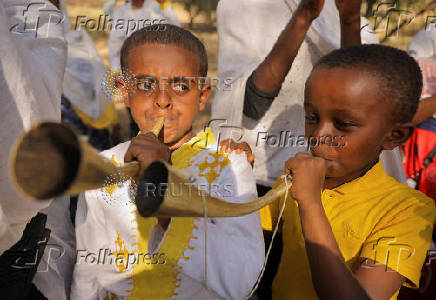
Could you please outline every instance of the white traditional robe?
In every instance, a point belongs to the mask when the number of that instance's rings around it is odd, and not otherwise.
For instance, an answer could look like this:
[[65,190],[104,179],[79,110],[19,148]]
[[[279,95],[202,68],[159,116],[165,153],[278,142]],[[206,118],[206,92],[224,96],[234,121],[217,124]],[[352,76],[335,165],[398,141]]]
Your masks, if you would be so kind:
[[[74,257],[74,232],[69,215],[69,198],[60,198],[55,201],[32,202],[24,198],[15,191],[10,179],[8,162],[10,150],[15,140],[26,130],[30,129],[34,124],[44,121],[60,121],[60,107],[63,75],[65,70],[67,47],[64,38],[64,15],[48,1],[5,0],[0,3],[0,87],[1,91],[0,122],[1,126],[0,137],[1,142],[0,153],[0,253],[4,252],[20,239],[27,222],[39,211],[47,215],[46,227],[51,230],[50,239],[33,281],[37,288],[50,300],[66,300],[69,293]],[[38,21],[39,27],[35,28]]]
[[[135,204],[129,199],[128,184],[124,184],[87,192],[80,196],[76,216],[77,258],[74,272],[71,299],[202,299],[212,299],[205,287],[204,226],[204,218],[172,218],[167,230],[164,233],[156,218],[144,218],[139,216]],[[246,216],[235,218],[207,218],[207,268],[208,286],[216,299],[243,299],[250,291],[259,275],[264,259],[264,245],[259,214],[256,212]],[[230,154],[216,153],[217,142],[212,143],[215,138],[208,129],[184,145],[172,154],[173,166],[197,178],[197,183],[203,185],[214,196],[232,202],[246,202],[256,197],[255,179],[244,154]],[[130,142],[126,142],[101,153],[117,165],[121,165]],[[125,259],[112,260],[117,255]],[[178,188],[172,189],[178,196]],[[129,254],[132,262],[127,264]],[[140,259],[133,262],[135,256]],[[172,191],[169,186],[167,192]]]
[[[62,80],[65,67],[67,47],[63,36],[62,13],[48,1],[5,0],[0,3],[0,88],[1,92],[0,119],[1,130],[0,135],[1,144],[0,151],[0,234],[0,254],[9,248],[20,239],[27,221],[40,210],[48,206],[51,202],[30,202],[17,193],[12,184],[9,172],[9,153],[14,142],[22,133],[36,123],[43,121],[59,121],[62,84]],[[36,31],[36,22],[40,23]]]
[[[334,0],[327,0],[320,15],[312,24],[278,95],[265,115],[257,121],[243,115],[243,106],[246,80],[270,52],[279,35],[289,21],[299,2],[298,0],[220,0],[217,8],[218,50],[218,77],[222,80],[231,78],[231,87],[218,89],[212,105],[212,119],[226,120],[228,126],[239,127],[243,130],[233,129],[215,128],[223,133],[221,138],[230,137],[248,142],[256,156],[254,168],[257,183],[267,186],[272,186],[278,177],[283,173],[285,161],[299,152],[305,152],[306,148],[297,145],[284,147],[285,142],[267,144],[264,138],[267,134],[273,136],[270,141],[292,134],[296,139],[304,136],[304,86],[314,64],[324,55],[340,46],[340,26],[338,13]],[[401,166],[401,158],[397,148],[393,151],[384,151],[382,155],[383,164],[388,174],[405,183],[405,176]],[[376,37],[366,26],[361,33],[363,42],[370,43],[378,42]],[[362,24],[368,22],[363,20]]]

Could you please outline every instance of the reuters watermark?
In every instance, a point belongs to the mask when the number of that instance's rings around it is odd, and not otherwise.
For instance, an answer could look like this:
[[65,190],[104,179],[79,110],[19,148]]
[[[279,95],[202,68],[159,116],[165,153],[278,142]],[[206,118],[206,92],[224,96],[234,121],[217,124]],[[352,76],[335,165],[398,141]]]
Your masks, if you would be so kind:
[[226,184],[210,183],[212,184],[200,183],[177,183],[179,184],[171,183],[164,183],[156,184],[148,182],[142,183],[145,194],[149,196],[158,197],[164,198],[165,194],[170,195],[173,197],[189,197],[206,195],[206,192],[213,197],[224,199],[233,197],[235,194],[235,190],[233,184],[230,183]]

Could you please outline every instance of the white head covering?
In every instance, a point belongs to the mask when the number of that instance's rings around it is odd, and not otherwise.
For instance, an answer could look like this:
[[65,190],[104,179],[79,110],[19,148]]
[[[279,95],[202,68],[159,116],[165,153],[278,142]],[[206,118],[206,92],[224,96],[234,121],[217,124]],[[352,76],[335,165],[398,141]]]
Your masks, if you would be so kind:
[[427,30],[423,29],[415,36],[408,46],[407,50],[409,54],[416,59],[421,58],[426,58],[431,57],[436,55],[436,29]]

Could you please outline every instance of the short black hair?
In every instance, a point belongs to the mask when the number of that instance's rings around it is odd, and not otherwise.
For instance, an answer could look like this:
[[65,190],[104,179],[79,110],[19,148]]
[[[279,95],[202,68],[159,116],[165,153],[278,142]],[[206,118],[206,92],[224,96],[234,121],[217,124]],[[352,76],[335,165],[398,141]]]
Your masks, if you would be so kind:
[[396,48],[374,44],[368,44],[366,45],[350,46],[335,50],[320,59],[314,67],[314,70],[319,67],[352,69],[357,69],[366,72],[377,79],[379,92],[384,97],[390,100],[394,108],[393,122],[407,123],[412,120],[416,112],[421,95],[423,82],[421,70],[417,62],[404,51]]
[[130,50],[138,46],[145,44],[161,44],[174,45],[190,51],[199,56],[200,64],[200,71],[199,69],[200,76],[204,77],[207,75],[208,65],[207,53],[202,42],[189,31],[174,25],[168,24],[155,24],[153,25],[147,26],[133,33],[125,40],[121,49],[120,58],[121,69],[124,71],[127,64],[127,58]]

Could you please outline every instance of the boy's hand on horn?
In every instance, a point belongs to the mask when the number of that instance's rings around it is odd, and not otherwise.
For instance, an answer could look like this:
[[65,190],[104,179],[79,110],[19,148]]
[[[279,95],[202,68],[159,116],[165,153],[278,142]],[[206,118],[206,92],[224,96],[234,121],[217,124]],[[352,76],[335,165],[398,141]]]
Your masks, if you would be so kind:
[[339,15],[342,23],[351,23],[356,21],[360,21],[361,0],[335,0],[336,6],[339,12]]
[[326,162],[323,158],[315,157],[310,154],[304,153],[297,153],[296,155],[285,162],[285,170],[286,174],[292,174],[292,186],[290,190],[293,198],[298,202],[301,207],[300,208],[311,206],[313,204],[319,204],[321,200],[321,193],[324,183],[327,167]]
[[296,14],[303,16],[306,20],[311,22],[317,18],[320,14],[323,8],[325,0],[302,0],[298,6],[296,12]]
[[170,162],[171,151],[169,150],[168,146],[161,142],[152,132],[148,132],[139,135],[132,139],[129,147],[124,157],[124,161],[126,162],[138,161],[140,165],[140,175],[153,161],[160,160]]

